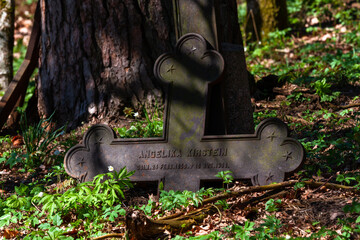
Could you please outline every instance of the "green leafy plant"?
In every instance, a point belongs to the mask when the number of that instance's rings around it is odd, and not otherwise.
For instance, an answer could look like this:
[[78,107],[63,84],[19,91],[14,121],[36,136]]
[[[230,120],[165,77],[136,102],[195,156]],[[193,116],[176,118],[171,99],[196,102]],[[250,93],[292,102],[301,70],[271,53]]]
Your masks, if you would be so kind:
[[22,154],[19,150],[15,150],[10,152],[11,151],[5,152],[3,153],[1,158],[0,159],[0,163],[3,162],[5,162],[5,164],[9,165],[10,168],[14,168],[12,167],[16,165],[16,164],[24,162],[23,161],[23,159],[28,155]]
[[278,207],[281,203],[281,199],[273,200],[275,199],[272,199],[268,200],[265,204],[265,210],[269,212],[273,212],[278,211]]
[[199,236],[191,237],[183,237],[178,235],[171,239],[176,240],[182,240],[186,239],[193,240],[219,240],[223,239],[223,237],[218,231],[214,231],[208,234]]
[[126,214],[126,210],[121,207],[121,205],[115,205],[117,206],[106,207],[104,211],[103,218],[108,219],[108,220],[113,222],[114,221],[120,216],[124,216]]
[[185,208],[192,204],[196,206],[197,206],[202,202],[203,198],[195,193],[185,190],[181,192],[182,191],[175,191],[171,190],[169,191],[161,191],[160,194],[159,202],[161,205],[162,209],[166,210],[181,209]]
[[320,96],[321,100],[321,101],[325,102],[326,101],[331,101],[335,99],[339,96],[340,93],[338,92],[332,92],[331,89],[331,84],[327,82],[327,81],[324,77],[322,80],[318,80],[314,83],[312,85],[316,91],[316,94]]
[[162,209],[165,210],[181,209],[186,208],[191,205],[196,206],[196,207],[200,205],[205,197],[213,196],[215,192],[214,189],[210,188],[206,189],[202,188],[199,191],[195,192],[193,192],[185,190],[181,192],[182,191],[172,191],[174,190],[167,191],[161,190],[160,193],[159,203],[160,203]]
[[228,170],[226,171],[222,171],[218,172],[215,176],[221,178],[223,181],[223,188],[225,187],[225,183],[226,184],[228,188],[228,186],[234,179],[232,175],[232,172]]
[[281,221],[274,216],[270,215],[269,215],[264,219],[262,220],[264,221],[261,225],[260,223],[260,227],[256,229],[254,229],[260,233],[257,234],[257,238],[260,239],[270,239],[274,237],[274,236],[280,229],[283,225],[282,223],[281,225]]
[[[59,213],[62,215],[72,212],[76,213],[80,219],[84,218],[87,215],[97,209],[105,208],[105,210],[114,206],[114,204],[121,204],[120,199],[125,198],[123,190],[132,187],[129,177],[134,173],[133,171],[129,172],[124,167],[118,172],[114,171],[102,174],[96,176],[92,182],[81,183],[74,188],[70,189],[63,194],[50,194],[44,193],[36,195],[33,200],[35,202],[42,205],[43,213],[48,212],[48,217],[52,217],[55,214]],[[118,209],[115,209],[119,212],[122,212]]]
[[353,176],[351,176],[343,174],[338,174],[336,178],[336,182],[337,181],[341,183],[351,184],[350,183],[351,181],[355,181],[357,179]]
[[125,107],[123,111],[126,117],[132,117],[134,113],[133,111],[135,111],[131,108],[127,107]]
[[152,213],[153,208],[155,204],[155,202],[153,200],[149,199],[147,204],[145,205],[140,206],[142,207],[135,206],[135,208],[142,210],[146,215],[150,216]]
[[143,138],[152,137],[158,137],[162,136],[163,132],[163,121],[161,117],[159,111],[155,111],[155,113],[151,118],[145,108],[144,111],[145,121],[138,119],[134,122],[132,124],[129,129],[125,128],[127,127],[119,128],[114,129],[117,131],[121,138],[140,138],[145,137]]
[[233,225],[230,230],[235,234],[234,238],[236,239],[249,240],[251,239],[250,232],[254,230],[254,226],[255,224],[254,222],[246,221],[245,220],[244,226],[237,225]]
[[37,167],[41,164],[44,157],[48,155],[57,145],[50,145],[53,141],[64,133],[65,126],[62,127],[55,130],[51,130],[53,126],[52,125],[52,120],[54,113],[48,118],[46,119],[41,119],[38,124],[34,125],[28,125],[26,115],[23,113],[20,122],[20,126],[25,146],[26,151],[25,160],[25,164],[24,164],[26,168]]

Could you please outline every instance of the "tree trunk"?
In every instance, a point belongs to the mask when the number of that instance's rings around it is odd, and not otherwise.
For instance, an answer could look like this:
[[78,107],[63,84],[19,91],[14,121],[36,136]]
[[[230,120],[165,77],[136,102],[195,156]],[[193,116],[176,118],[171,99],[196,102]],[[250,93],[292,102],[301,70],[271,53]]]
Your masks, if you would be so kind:
[[243,40],[238,22],[237,7],[236,1],[222,1],[219,7],[218,22],[219,42],[221,43],[221,47],[220,51],[224,58],[225,62],[225,69],[224,80],[222,84],[222,93],[224,101],[225,126],[226,128],[224,134],[239,134],[254,133],[254,128],[253,113],[251,101],[248,76],[243,45]]
[[[39,74],[39,111],[41,115],[48,116],[56,111],[55,118],[59,126],[68,123],[69,128],[74,128],[84,121],[92,121],[113,122],[123,115],[123,108],[131,107],[137,110],[144,106],[148,109],[163,105],[163,95],[161,87],[153,77],[153,66],[156,59],[163,53],[172,51],[176,42],[172,2],[168,0],[109,0],[105,1],[95,0],[71,1],[51,0],[40,0],[42,12],[41,59]],[[235,11],[235,19],[232,13],[226,18],[223,12],[220,25],[225,27],[220,34],[221,40],[242,45],[241,37]],[[218,0],[222,3],[224,9],[230,5],[236,9],[236,0]]]
[[39,89],[39,109],[41,114],[48,116],[56,111],[55,119],[60,126],[68,122],[71,129],[77,126],[82,122],[95,118],[102,120],[114,120],[122,114],[125,106],[132,106],[139,109],[142,105],[149,106],[161,103],[162,96],[160,88],[154,80],[152,69],[154,61],[160,54],[171,50],[172,42],[171,19],[166,8],[172,3],[163,3],[159,0],[150,1],[140,0],[103,1],[97,0],[74,1],[48,0],[41,0],[42,15],[41,58]]
[[13,56],[14,32],[14,0],[1,0],[0,3],[0,89],[5,90],[8,86],[13,77],[13,70],[12,66]]
[[247,36],[247,40],[254,41],[259,41],[262,39],[266,39],[269,33],[276,30],[280,30],[284,29],[288,27],[288,16],[286,0],[247,0],[247,19],[248,19],[246,27]]

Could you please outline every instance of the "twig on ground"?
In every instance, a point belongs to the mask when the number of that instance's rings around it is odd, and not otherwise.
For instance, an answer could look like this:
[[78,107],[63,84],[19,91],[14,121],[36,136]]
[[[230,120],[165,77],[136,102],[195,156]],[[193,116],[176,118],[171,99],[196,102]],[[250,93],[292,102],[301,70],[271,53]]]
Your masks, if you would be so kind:
[[99,240],[109,238],[122,238],[124,237],[124,233],[110,233],[112,234],[108,234],[101,236],[92,238],[91,240]]
[[323,184],[311,192],[313,192],[314,193],[320,189],[334,177],[332,176],[326,180]]
[[336,111],[340,110],[344,110],[350,108],[356,107],[360,107],[360,103],[354,103],[346,105],[340,106],[339,106],[329,103],[329,107]]
[[214,204],[210,204],[217,209],[219,214],[219,219],[216,223],[215,225],[219,225],[217,224],[221,223],[222,219],[222,213],[218,207]]

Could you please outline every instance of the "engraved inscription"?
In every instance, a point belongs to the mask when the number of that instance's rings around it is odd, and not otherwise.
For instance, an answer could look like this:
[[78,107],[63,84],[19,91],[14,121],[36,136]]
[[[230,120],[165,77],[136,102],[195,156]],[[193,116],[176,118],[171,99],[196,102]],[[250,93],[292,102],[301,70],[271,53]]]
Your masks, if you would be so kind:
[[228,149],[226,148],[207,149],[197,149],[193,148],[195,149],[189,149],[187,156],[188,157],[209,157],[214,156],[212,157],[221,156],[227,156],[228,152]]
[[144,150],[139,154],[139,158],[177,158],[182,157],[182,155],[181,150],[175,149],[170,149],[164,150],[166,149],[163,149],[159,150]]
[[[140,153],[138,158],[177,158],[182,157],[182,151],[178,149],[163,149],[159,150],[142,150]],[[186,158],[187,157],[223,157],[228,156],[228,149],[226,148],[204,149],[200,149],[192,148],[187,150]]]
[[230,168],[228,163],[226,162],[221,162],[219,163],[200,163],[188,164],[184,163],[172,164],[148,164],[136,165],[136,170],[139,171],[145,171],[166,170],[179,170],[200,169],[228,169]]

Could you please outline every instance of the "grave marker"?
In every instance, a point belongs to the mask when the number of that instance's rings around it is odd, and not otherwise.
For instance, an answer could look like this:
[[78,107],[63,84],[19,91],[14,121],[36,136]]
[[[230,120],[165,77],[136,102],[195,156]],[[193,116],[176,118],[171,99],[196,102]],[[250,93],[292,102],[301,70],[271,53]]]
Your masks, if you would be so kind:
[[83,143],[75,146],[69,150],[65,157],[65,168],[68,174],[83,181],[88,181],[98,174],[108,172],[108,166],[113,166],[117,171],[125,166],[130,170],[135,170],[135,174],[130,178],[134,181],[164,181],[164,190],[199,190],[200,180],[211,180],[218,179],[214,176],[220,171],[229,170],[233,172],[234,179],[251,178],[253,184],[266,184],[283,181],[286,173],[296,170],[302,163],[304,155],[304,151],[301,144],[294,139],[288,137],[287,125],[277,119],[268,119],[259,124],[254,134],[210,136],[204,136],[206,118],[207,96],[208,87],[221,79],[224,67],[223,57],[216,50],[208,50],[206,41],[200,34],[186,34],[177,42],[175,54],[167,53],[159,57],[155,64],[154,69],[155,76],[163,83],[168,85],[167,102],[165,112],[164,133],[162,138],[135,139],[117,139],[112,129],[105,125],[96,125],[90,128],[84,137]]

